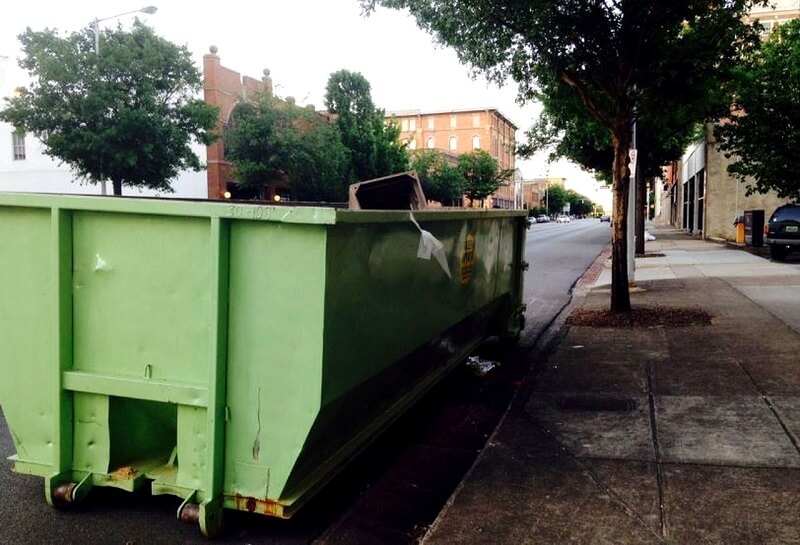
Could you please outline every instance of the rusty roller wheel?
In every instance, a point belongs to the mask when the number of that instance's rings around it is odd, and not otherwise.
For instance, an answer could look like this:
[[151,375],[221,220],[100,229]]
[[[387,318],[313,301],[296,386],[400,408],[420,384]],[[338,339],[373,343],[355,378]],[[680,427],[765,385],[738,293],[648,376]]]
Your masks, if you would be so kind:
[[53,489],[52,494],[53,501],[57,504],[68,504],[73,502],[73,494],[76,487],[76,483],[68,482],[59,485]]
[[200,513],[200,509],[198,504],[192,503],[187,503],[181,510],[179,515],[179,519],[184,523],[195,524],[199,524]]

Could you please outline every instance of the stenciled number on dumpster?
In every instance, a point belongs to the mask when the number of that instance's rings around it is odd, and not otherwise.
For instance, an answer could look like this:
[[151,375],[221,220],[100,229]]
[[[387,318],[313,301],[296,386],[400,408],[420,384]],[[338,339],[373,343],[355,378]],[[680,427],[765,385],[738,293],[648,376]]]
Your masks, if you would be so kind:
[[460,282],[465,285],[471,282],[474,273],[476,257],[475,246],[475,236],[472,234],[467,234],[465,241],[464,249],[460,263]]
[[256,220],[267,219],[271,216],[272,208],[265,206],[244,206],[230,205],[228,211],[228,216],[233,218],[252,219]]

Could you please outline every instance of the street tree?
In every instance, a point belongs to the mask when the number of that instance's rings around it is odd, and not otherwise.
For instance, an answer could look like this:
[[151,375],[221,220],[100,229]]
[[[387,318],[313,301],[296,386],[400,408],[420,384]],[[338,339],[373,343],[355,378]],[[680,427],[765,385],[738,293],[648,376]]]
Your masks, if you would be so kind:
[[589,198],[571,189],[566,191],[567,201],[570,206],[570,213],[574,215],[587,215],[591,213],[593,209],[593,203]]
[[473,151],[459,155],[457,168],[463,178],[463,192],[471,201],[479,201],[482,207],[484,199],[492,194],[502,185],[506,184],[513,177],[513,170],[501,168],[497,160],[484,150],[478,149]]
[[545,196],[542,197],[542,204],[546,207],[548,215],[553,215],[561,213],[569,201],[567,192],[562,185],[555,184],[553,185],[549,185],[546,189]]
[[535,100],[537,93],[552,93],[552,86],[574,93],[587,112],[608,132],[614,151],[611,172],[615,220],[613,232],[611,310],[616,313],[631,309],[627,270],[627,209],[630,178],[629,161],[633,123],[637,109],[672,107],[669,93],[679,86],[706,86],[706,81],[716,82],[723,77],[739,53],[741,43],[750,33],[743,20],[754,0],[678,0],[667,2],[632,0],[554,0],[531,2],[507,0],[360,0],[368,11],[377,5],[408,10],[422,28],[434,34],[440,42],[453,47],[461,60],[495,81],[502,82],[510,78],[518,83],[520,101]]
[[748,184],[748,193],[775,191],[779,197],[800,201],[800,99],[800,20],[795,19],[778,27],[769,37],[760,50],[745,58],[738,68],[734,85],[735,99],[729,116],[715,127],[717,142],[726,157],[734,159],[727,169],[737,179]]
[[396,125],[385,122],[384,111],[375,107],[371,97],[371,86],[361,73],[340,70],[330,75],[326,86],[325,105],[330,113],[335,114],[336,124],[340,131],[342,140],[350,155],[355,179],[362,180],[386,176],[407,170],[408,165],[408,155],[404,145],[399,141],[400,129]]
[[254,190],[264,199],[267,186],[272,185],[288,185],[294,199],[312,201],[346,201],[349,182],[350,164],[346,148],[342,143],[338,128],[313,110],[297,106],[291,101],[283,100],[277,97],[265,95],[254,102],[241,103],[235,107],[231,114],[228,130],[225,135],[226,157],[234,166],[234,177],[240,186]]
[[433,149],[414,151],[411,155],[410,169],[416,171],[425,194],[426,198],[440,202],[446,205],[453,205],[463,195],[464,178],[456,167],[450,165],[440,151]]
[[99,53],[95,51],[94,35],[89,29],[62,37],[54,30],[34,31],[29,28],[19,36],[23,54],[19,64],[31,76],[32,84],[16,96],[9,99],[0,119],[41,138],[45,153],[66,163],[79,175],[92,183],[112,180],[114,195],[121,195],[123,187],[144,187],[163,192],[172,192],[171,181],[183,169],[201,170],[202,164],[190,147],[192,140],[205,144],[213,143],[218,110],[196,97],[202,89],[201,76],[186,46],[178,46],[155,34],[152,29],[137,21],[129,32],[120,27],[101,33]]
[[[658,98],[673,105],[669,108],[647,107],[647,97],[641,97],[636,119],[636,146],[638,153],[638,180],[635,226],[636,254],[644,253],[644,232],[645,212],[643,199],[649,182],[660,176],[663,165],[680,158],[688,144],[703,137],[703,123],[717,118],[728,110],[731,98],[728,87],[715,80],[690,87],[678,86],[665,97]],[[551,84],[550,91],[536,94],[543,105],[543,111],[536,123],[527,131],[527,141],[520,146],[518,151],[521,156],[528,157],[539,151],[550,150],[550,161],[563,157],[575,162],[607,184],[612,183],[613,142],[610,133],[585,108],[576,94],[567,89]]]

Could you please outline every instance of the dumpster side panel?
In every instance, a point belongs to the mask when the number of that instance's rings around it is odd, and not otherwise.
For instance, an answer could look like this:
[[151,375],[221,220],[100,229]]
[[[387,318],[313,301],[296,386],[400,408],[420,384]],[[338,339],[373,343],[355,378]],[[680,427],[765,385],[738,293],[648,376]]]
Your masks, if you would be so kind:
[[337,272],[328,291],[328,321],[326,325],[326,364],[324,401],[335,399],[412,351],[511,291],[510,279],[513,266],[513,239],[501,235],[511,229],[513,218],[458,221],[435,221],[421,224],[422,228],[431,232],[442,244],[448,259],[449,276],[435,259],[428,260],[417,257],[421,234],[409,221],[390,224],[338,225],[331,242],[329,267]]
[[514,273],[519,264],[515,249],[516,224],[524,219],[511,217],[458,219],[419,223],[442,243],[448,261],[445,268],[434,259],[418,258],[421,234],[405,214],[391,213],[398,219],[392,222],[338,224],[329,230],[325,322],[325,345],[321,411],[298,459],[285,499],[293,502],[308,492],[325,470],[332,471],[377,434],[379,430],[494,330],[502,328],[499,317],[515,296]]
[[319,408],[321,395],[323,307],[324,303],[326,227],[319,225],[295,225],[249,222],[234,222],[231,227],[227,399],[230,418],[226,425],[226,446],[225,493],[236,498],[238,508],[254,510],[264,505],[254,500],[278,500]]
[[208,366],[208,334],[207,310],[209,303],[209,228],[207,219],[82,212],[75,212],[73,216],[74,246],[73,250],[74,284],[74,370],[97,372],[172,381],[205,382]]
[[55,311],[51,259],[51,209],[35,209],[0,207],[0,326],[0,401],[20,460],[45,467],[52,465],[55,423],[54,413],[56,400],[53,395],[52,373],[51,368],[55,335],[50,326]]

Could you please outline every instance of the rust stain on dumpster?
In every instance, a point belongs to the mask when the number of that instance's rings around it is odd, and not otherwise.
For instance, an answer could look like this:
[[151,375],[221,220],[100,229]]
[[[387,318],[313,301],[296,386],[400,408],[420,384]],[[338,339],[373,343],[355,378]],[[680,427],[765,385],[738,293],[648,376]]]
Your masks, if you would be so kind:
[[285,505],[269,500],[264,500],[237,494],[234,497],[237,510],[273,516],[277,517],[286,518],[284,514]]
[[129,466],[124,466],[114,471],[111,475],[112,479],[123,480],[129,480],[137,476],[137,471],[133,468]]

